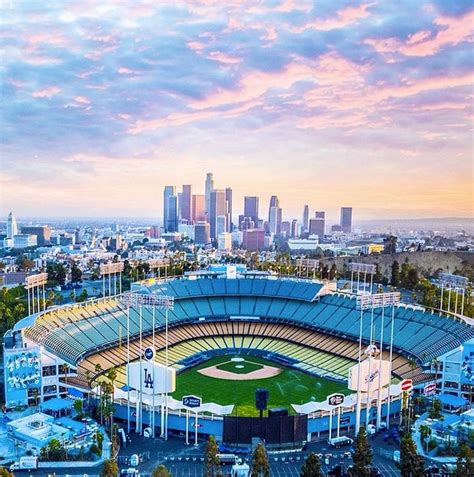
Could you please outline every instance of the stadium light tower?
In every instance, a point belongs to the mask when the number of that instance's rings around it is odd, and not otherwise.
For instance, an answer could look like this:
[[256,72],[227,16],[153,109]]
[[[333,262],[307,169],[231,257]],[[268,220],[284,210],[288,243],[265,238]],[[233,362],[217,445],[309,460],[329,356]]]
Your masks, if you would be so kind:
[[[130,308],[139,308],[140,338],[140,363],[142,363],[143,355],[142,329],[143,313],[143,307],[151,308],[153,313],[152,332],[153,351],[156,352],[155,341],[155,309],[163,309],[165,312],[165,364],[167,369],[169,365],[168,352],[168,311],[174,309],[174,296],[158,295],[152,294],[148,295],[130,292],[120,295],[119,300],[127,309],[127,366],[130,362]],[[161,421],[161,436],[167,440],[168,428],[168,394],[166,391],[165,398],[162,402]],[[127,428],[129,434],[130,432],[130,389],[129,374],[127,371]],[[142,396],[140,391],[140,412],[137,412],[137,424],[140,423],[139,432],[142,433],[142,429],[141,422],[142,418],[141,409],[141,400]],[[153,426],[152,431],[154,436],[155,411],[154,396],[153,396]],[[165,382],[166,389],[169,383]],[[140,372],[142,376],[142,370],[140,366]],[[166,374],[166,381],[169,376]]]
[[348,267],[351,274],[351,293],[354,293],[354,274],[357,274],[356,289],[355,293],[359,295],[360,289],[360,283],[361,275],[363,276],[364,290],[366,289],[367,285],[367,275],[369,275],[370,281],[370,289],[369,293],[372,293],[373,283],[373,279],[376,272],[376,266],[371,264],[351,262]]
[[[379,357],[379,377],[377,407],[377,428],[380,428],[381,422],[382,386],[381,379],[383,343],[384,315],[385,308],[392,307],[391,324],[390,349],[389,356],[389,390],[392,371],[393,339],[395,315],[395,307],[400,301],[400,293],[396,292],[389,293],[367,294],[362,294],[357,296],[357,309],[361,311],[360,319],[359,352],[357,374],[357,392],[356,415],[356,435],[360,430],[361,400],[361,389],[362,385],[361,378],[362,348],[363,317],[364,311],[369,310],[373,313],[375,309],[382,309],[381,322],[381,331]],[[368,392],[366,408],[366,426],[369,421],[369,408],[371,400],[370,393],[370,378],[368,384]],[[390,404],[390,394],[388,394],[387,422],[389,418]],[[370,366],[369,369],[369,375],[371,372],[371,363],[372,355],[368,353]],[[372,341],[372,325],[371,328],[371,341],[369,347],[371,350],[374,345]]]
[[[462,294],[461,309],[461,315],[465,314],[464,313],[464,309],[465,291],[467,287],[469,282],[468,278],[463,276],[445,273],[440,273],[439,278],[441,286],[441,294],[440,309],[449,313],[451,308],[451,293],[453,289],[456,292],[455,307],[454,313],[457,314],[458,310],[458,299],[460,290]],[[446,310],[443,309],[443,304],[444,290],[446,287],[448,290],[448,301]]]

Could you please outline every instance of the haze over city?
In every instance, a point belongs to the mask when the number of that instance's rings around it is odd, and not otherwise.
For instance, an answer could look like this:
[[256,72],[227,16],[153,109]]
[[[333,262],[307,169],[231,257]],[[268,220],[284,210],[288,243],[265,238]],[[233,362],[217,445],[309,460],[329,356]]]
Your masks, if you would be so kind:
[[162,217],[162,188],[168,184],[190,184],[201,194],[206,172],[212,171],[219,187],[233,187],[236,214],[242,209],[244,195],[259,195],[262,205],[277,193],[286,219],[301,216],[304,203],[337,219],[339,206],[350,205],[357,211],[356,219],[443,217],[473,217],[472,70],[472,36],[473,12],[468,1],[380,2],[312,2],[288,1],[247,2],[82,2],[7,2],[3,10],[2,138],[0,216],[14,209],[18,217]]

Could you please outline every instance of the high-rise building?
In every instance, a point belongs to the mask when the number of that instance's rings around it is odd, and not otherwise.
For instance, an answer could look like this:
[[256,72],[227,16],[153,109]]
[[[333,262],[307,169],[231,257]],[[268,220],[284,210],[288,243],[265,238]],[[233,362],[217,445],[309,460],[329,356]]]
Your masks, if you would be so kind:
[[241,231],[255,228],[255,224],[256,225],[250,217],[244,217],[243,215],[239,215],[239,227]]
[[7,225],[7,239],[13,239],[14,236],[18,234],[18,229],[16,219],[13,213],[14,212],[10,212],[8,216]]
[[166,230],[169,232],[177,232],[179,223],[179,200],[177,195],[173,195],[168,198],[168,217]]
[[211,243],[210,234],[210,224],[204,221],[200,221],[195,224],[194,229],[194,241],[196,245],[201,245],[205,246]]
[[192,219],[192,185],[183,185],[182,190],[180,203],[181,215],[181,219],[187,221],[187,223],[191,223]]
[[307,205],[304,206],[303,214],[302,229],[302,233],[307,233],[309,230],[309,206]]
[[216,217],[216,239],[221,234],[225,232],[227,232],[227,215],[220,215]]
[[175,186],[171,186],[167,185],[169,186],[165,186],[164,190],[163,201],[163,226],[166,232],[168,230],[169,212],[169,198],[176,195],[176,188]]
[[320,239],[324,237],[325,231],[325,212],[323,211],[316,211],[315,214],[315,218],[311,218],[310,220],[309,229],[309,234],[312,235],[317,235]]
[[269,217],[269,225],[268,229],[271,234],[279,234],[281,231],[282,214],[282,210],[281,208],[276,206],[272,206],[271,208],[270,206]]
[[350,233],[352,229],[352,207],[341,207],[340,220],[340,224],[341,228],[344,233]]
[[208,217],[210,217],[211,205],[211,193],[214,188],[214,184],[213,175],[212,173],[207,173],[206,177],[205,186],[205,203],[206,211],[208,215]]
[[243,246],[245,250],[252,251],[259,251],[265,249],[265,231],[262,229],[249,229],[243,231]]
[[200,194],[198,195],[192,195],[192,211],[191,218],[193,223],[200,221],[206,221],[205,199],[205,195]]
[[232,232],[233,225],[232,218],[232,189],[228,186],[225,190],[225,194],[227,210],[227,230],[228,232]]
[[37,245],[42,246],[50,243],[51,233],[50,226],[44,225],[42,226],[22,226],[21,229],[22,234],[35,235],[37,236]]
[[232,234],[228,232],[223,232],[218,235],[218,250],[223,251],[230,251],[232,248]]
[[293,219],[291,225],[291,238],[296,238],[298,235],[298,223],[297,219]]
[[211,239],[217,239],[216,227],[217,223],[217,216],[225,216],[227,212],[225,193],[225,190],[221,189],[215,189],[211,191],[210,211],[209,218]]
[[254,222],[255,226],[258,226],[259,218],[258,219],[259,209],[259,198],[256,196],[244,196],[244,217],[248,217]]
[[281,224],[281,228],[280,233],[286,237],[287,238],[289,238],[291,233],[291,223],[288,221],[282,221]]
[[38,245],[37,244],[37,236],[32,234],[15,234],[13,237],[13,247],[18,249],[30,247]]

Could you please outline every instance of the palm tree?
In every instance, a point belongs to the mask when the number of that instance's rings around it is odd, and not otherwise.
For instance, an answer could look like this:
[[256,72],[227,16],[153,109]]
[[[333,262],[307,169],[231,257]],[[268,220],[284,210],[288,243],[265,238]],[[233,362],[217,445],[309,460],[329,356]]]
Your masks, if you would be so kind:
[[111,404],[112,408],[111,413],[111,440],[113,437],[113,414],[114,394],[114,383],[117,377],[117,370],[114,368],[110,368],[107,373],[107,377],[110,381],[111,385],[111,395],[112,393],[111,400]]

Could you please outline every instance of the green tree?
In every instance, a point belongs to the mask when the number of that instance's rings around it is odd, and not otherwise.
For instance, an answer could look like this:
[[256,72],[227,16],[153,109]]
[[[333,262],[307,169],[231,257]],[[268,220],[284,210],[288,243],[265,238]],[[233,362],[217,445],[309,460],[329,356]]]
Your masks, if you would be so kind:
[[82,270],[77,266],[76,262],[73,262],[71,268],[71,282],[74,283],[78,283],[82,281]]
[[314,453],[311,453],[306,459],[303,465],[300,473],[300,477],[321,477],[321,467],[319,459]]
[[76,297],[76,302],[83,302],[87,300],[88,298],[88,293],[86,289],[84,288],[79,296]]
[[424,473],[424,462],[422,457],[417,454],[416,446],[412,438],[410,433],[406,433],[401,442],[400,449],[400,465],[401,477],[423,477]]
[[10,472],[6,469],[4,467],[0,467],[0,477],[14,477],[14,474]]
[[162,464],[158,465],[160,466],[155,467],[155,468],[152,472],[152,477],[171,477],[171,475],[167,468]]
[[74,411],[75,411],[77,415],[82,415],[83,409],[83,401],[80,399],[75,399],[73,405]]
[[109,459],[104,461],[104,463],[103,468],[101,473],[101,477],[117,477],[119,471],[117,463],[114,459]]
[[429,417],[432,419],[440,419],[442,415],[442,405],[440,400],[438,399],[433,399],[432,404],[432,406],[429,411]]
[[209,436],[208,442],[207,442],[205,450],[205,477],[215,477],[221,475],[220,460],[217,455],[218,455],[218,446],[216,440],[214,436]]
[[399,263],[396,259],[392,264],[391,271],[391,280],[390,282],[392,286],[397,287],[400,285],[400,267]]
[[270,477],[270,472],[268,458],[265,447],[262,443],[258,443],[254,451],[252,459],[251,477]]
[[329,271],[329,279],[331,280],[335,280],[333,279],[337,278],[337,268],[335,264],[332,264],[332,265]]
[[425,447],[425,451],[426,450],[428,442],[427,439],[431,434],[431,428],[427,425],[421,425],[419,429],[422,442]]
[[455,477],[474,476],[474,451],[470,447],[463,443],[459,448],[457,457],[456,468],[454,474]]
[[20,271],[24,271],[27,272],[33,269],[35,263],[24,255],[21,256],[17,257],[16,262],[15,262]]
[[370,467],[372,460],[372,450],[368,441],[366,432],[365,428],[361,427],[357,435],[354,447],[353,459],[354,465],[353,470],[353,474],[358,477],[370,477]]

